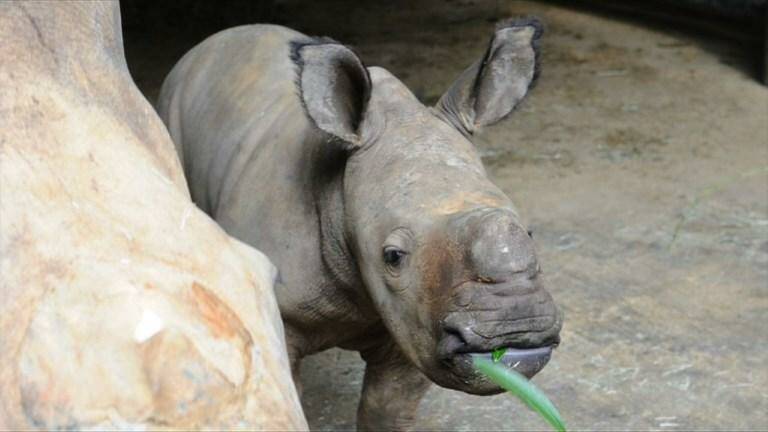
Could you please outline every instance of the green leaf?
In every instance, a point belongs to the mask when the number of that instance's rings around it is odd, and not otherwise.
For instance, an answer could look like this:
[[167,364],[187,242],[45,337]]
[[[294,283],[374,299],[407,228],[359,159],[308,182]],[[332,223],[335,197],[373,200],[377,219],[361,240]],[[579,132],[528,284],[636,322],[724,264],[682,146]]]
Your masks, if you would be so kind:
[[492,351],[492,354],[491,354],[493,362],[496,363],[502,358],[505,353],[506,353],[507,349],[506,347],[501,347]]
[[566,432],[566,427],[562,420],[558,411],[549,399],[536,387],[522,375],[516,371],[508,368],[502,364],[498,364],[481,357],[473,357],[473,362],[476,369],[485,375],[491,380],[523,401],[526,405],[539,414],[558,432]]

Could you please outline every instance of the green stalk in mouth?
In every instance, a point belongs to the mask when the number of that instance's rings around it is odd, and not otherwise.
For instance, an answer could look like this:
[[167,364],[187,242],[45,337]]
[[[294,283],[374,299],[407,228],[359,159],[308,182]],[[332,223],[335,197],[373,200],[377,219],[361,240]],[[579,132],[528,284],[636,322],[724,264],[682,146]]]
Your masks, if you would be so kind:
[[492,357],[493,363],[498,363],[505,353],[506,353],[507,349],[506,347],[499,347],[492,351]]
[[492,352],[492,361],[482,357],[477,356],[473,356],[473,364],[478,371],[485,375],[492,381],[516,396],[521,400],[530,408],[541,415],[557,432],[565,432],[566,428],[558,411],[552,402],[535,386],[521,374],[513,369],[498,363],[506,351],[506,348],[498,348]]

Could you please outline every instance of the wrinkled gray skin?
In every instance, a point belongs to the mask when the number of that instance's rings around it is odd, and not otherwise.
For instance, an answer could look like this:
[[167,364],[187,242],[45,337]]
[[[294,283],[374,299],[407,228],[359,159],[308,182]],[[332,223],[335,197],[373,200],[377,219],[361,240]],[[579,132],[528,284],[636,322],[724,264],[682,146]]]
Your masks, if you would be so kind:
[[433,109],[424,106],[388,71],[375,67],[366,68],[351,50],[331,40],[312,38],[279,26],[260,25],[237,27],[212,36],[185,55],[164,82],[158,108],[178,146],[194,201],[233,235],[267,253],[281,272],[276,291],[295,372],[301,357],[335,346],[359,351],[367,364],[358,417],[359,430],[407,429],[430,380],[442,386],[476,394],[494,394],[501,390],[472,371],[470,353],[487,353],[498,347],[519,348],[519,370],[532,377],[547,361],[549,349],[528,350],[557,345],[562,319],[549,294],[543,289],[534,245],[508,198],[489,181],[471,137],[477,128],[500,121],[520,103],[535,79],[540,23],[531,19],[506,22],[498,27],[483,58],[464,72]]

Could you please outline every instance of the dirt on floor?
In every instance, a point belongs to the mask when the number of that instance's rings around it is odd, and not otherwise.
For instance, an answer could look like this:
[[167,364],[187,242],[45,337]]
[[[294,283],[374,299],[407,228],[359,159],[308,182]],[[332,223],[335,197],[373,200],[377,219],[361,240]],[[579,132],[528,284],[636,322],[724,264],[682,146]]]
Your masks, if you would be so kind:
[[[396,73],[424,102],[434,102],[464,67],[481,55],[497,18],[535,13],[546,22],[541,80],[523,107],[506,122],[483,131],[477,140],[492,179],[511,196],[535,235],[549,288],[566,315],[561,344],[550,363],[534,380],[557,405],[570,429],[675,429],[768,429],[768,90],[750,75],[744,49],[734,44],[659,26],[536,2],[516,1],[308,2],[278,1],[268,13],[271,20],[313,34],[324,34],[355,46],[368,65],[381,65]],[[304,404],[311,427],[328,430],[353,429],[364,365],[356,353],[334,350],[307,359],[303,366]],[[417,429],[468,430],[546,429],[544,422],[511,396],[477,397],[434,387],[421,405]],[[148,35],[127,32],[126,43],[131,72],[149,98],[154,99],[165,75],[182,53],[201,39],[174,37],[159,42]]]

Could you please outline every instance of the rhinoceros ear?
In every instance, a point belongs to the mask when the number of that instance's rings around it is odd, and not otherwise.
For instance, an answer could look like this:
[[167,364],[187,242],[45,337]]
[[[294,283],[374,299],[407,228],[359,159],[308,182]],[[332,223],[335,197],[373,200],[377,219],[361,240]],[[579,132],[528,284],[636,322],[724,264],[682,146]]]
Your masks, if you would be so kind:
[[360,59],[351,49],[332,40],[323,38],[305,42],[293,42],[292,47],[292,59],[298,67],[298,77],[297,82],[302,102],[308,115],[318,128],[354,146],[359,145],[359,127],[364,117],[371,90],[371,83],[368,71]]
[[539,71],[539,40],[543,32],[542,24],[535,18],[521,18],[503,22],[498,25],[483,58],[464,71],[437,103],[437,107],[448,120],[465,133],[472,134],[477,128],[498,122],[514,110],[524,98],[535,82]]

